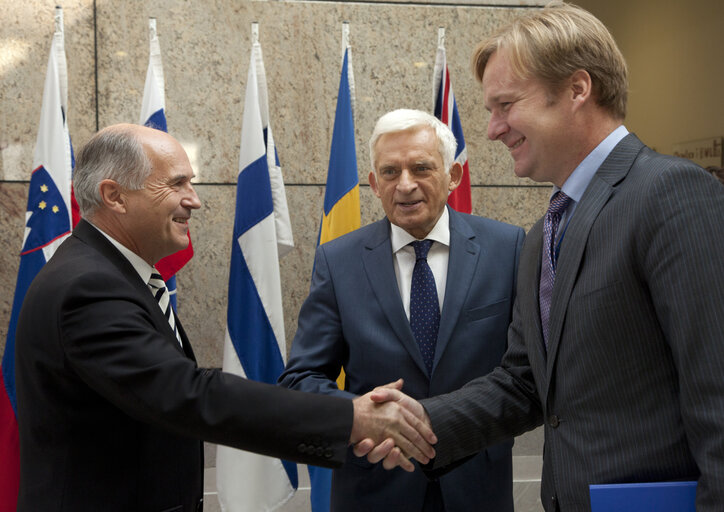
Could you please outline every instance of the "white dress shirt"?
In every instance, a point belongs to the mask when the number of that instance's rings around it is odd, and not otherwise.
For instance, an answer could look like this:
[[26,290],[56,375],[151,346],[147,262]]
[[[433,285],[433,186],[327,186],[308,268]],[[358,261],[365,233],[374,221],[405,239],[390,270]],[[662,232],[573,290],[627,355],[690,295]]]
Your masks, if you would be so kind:
[[[394,268],[401,297],[407,318],[410,319],[410,296],[412,275],[416,261],[415,249],[408,244],[417,240],[401,227],[391,224],[391,243],[393,255]],[[450,233],[449,224],[449,214],[446,206],[439,220],[425,239],[433,240],[427,259],[435,280],[439,307],[442,312],[445,291],[449,256]]]

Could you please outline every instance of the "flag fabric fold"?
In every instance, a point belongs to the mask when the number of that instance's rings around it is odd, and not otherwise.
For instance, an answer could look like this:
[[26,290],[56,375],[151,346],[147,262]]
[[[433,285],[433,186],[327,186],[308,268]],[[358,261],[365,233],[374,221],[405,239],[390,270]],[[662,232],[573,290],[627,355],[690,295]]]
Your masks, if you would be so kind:
[[[167,132],[167,123],[165,113],[165,85],[159,40],[157,34],[155,18],[150,18],[149,23],[150,49],[149,60],[145,82],[139,124]],[[189,231],[189,243],[186,248],[162,259],[155,265],[165,282],[170,295],[170,301],[175,311],[177,306],[177,288],[175,274],[193,257],[193,248]]]
[[[223,370],[254,380],[274,384],[285,367],[286,343],[282,304],[279,257],[293,248],[292,232],[282,176],[268,115],[267,86],[261,50],[258,40],[258,28],[255,23],[252,27],[253,39],[243,114],[239,168],[228,294],[227,329],[225,338]],[[296,464],[223,446],[217,446],[217,491],[222,510],[229,512],[275,511],[292,497],[298,485]]]
[[[360,227],[360,215],[359,182],[357,165],[354,123],[354,84],[351,55],[351,49],[346,43],[347,33],[343,25],[343,45],[344,51],[332,139],[322,218],[319,236],[319,244],[325,243]],[[329,512],[330,506],[331,480],[332,473],[330,469],[313,466],[308,466],[311,485],[311,498],[312,512]],[[344,372],[342,371],[337,381],[340,388],[344,388]]]
[[56,7],[55,16],[55,28],[48,62],[32,171],[29,187],[24,236],[20,257],[20,261],[2,365],[2,378],[0,382],[0,485],[0,510],[16,510],[19,479],[19,447],[14,362],[16,328],[21,306],[28,288],[35,276],[70,232],[73,224],[72,191],[72,172],[73,158],[67,120],[67,70],[64,46],[62,10]]
[[446,58],[446,52],[444,44],[444,29],[440,28],[438,34],[438,45],[433,75],[433,103],[434,115],[451,129],[457,141],[457,147],[455,161],[463,166],[463,175],[460,185],[448,196],[448,204],[457,211],[470,214],[472,210],[470,174],[466,147],[460,119],[457,106],[450,79]]

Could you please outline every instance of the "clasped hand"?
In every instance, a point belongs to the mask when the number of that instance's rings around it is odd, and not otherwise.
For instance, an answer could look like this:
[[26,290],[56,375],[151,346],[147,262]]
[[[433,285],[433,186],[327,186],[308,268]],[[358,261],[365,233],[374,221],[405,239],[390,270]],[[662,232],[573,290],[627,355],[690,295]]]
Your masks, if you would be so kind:
[[420,403],[401,392],[403,380],[398,381],[379,387],[364,395],[354,399],[354,421],[350,440],[354,447],[353,452],[360,457],[366,455],[369,462],[376,463],[383,460],[383,467],[388,470],[398,466],[409,472],[413,472],[416,466],[409,460],[413,458],[426,465],[435,455],[433,445],[438,441],[432,430],[428,415]]

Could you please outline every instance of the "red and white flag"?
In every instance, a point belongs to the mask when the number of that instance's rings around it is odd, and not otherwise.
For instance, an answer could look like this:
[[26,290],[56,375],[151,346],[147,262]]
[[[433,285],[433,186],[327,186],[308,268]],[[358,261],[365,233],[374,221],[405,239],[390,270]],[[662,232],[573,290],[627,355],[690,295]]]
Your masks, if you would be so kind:
[[448,196],[448,204],[457,211],[470,214],[472,210],[470,174],[466,147],[459,115],[450,79],[446,58],[446,53],[444,44],[445,28],[438,28],[438,45],[433,76],[433,101],[434,115],[451,129],[457,141],[457,147],[455,161],[461,164],[463,168],[463,175],[460,185]]

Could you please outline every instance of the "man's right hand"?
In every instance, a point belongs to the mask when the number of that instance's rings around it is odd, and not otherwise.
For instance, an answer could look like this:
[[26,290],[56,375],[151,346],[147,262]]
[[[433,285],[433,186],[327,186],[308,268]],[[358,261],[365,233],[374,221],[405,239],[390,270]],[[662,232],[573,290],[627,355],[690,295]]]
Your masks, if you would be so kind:
[[389,469],[398,466],[409,472],[414,471],[414,466],[408,458],[414,458],[425,465],[436,454],[432,446],[438,440],[432,431],[427,413],[420,404],[400,391],[404,382],[400,380],[378,388],[354,400],[354,419],[350,443],[355,444],[354,451],[357,456],[367,455],[369,461],[375,463],[383,459],[383,467]]

